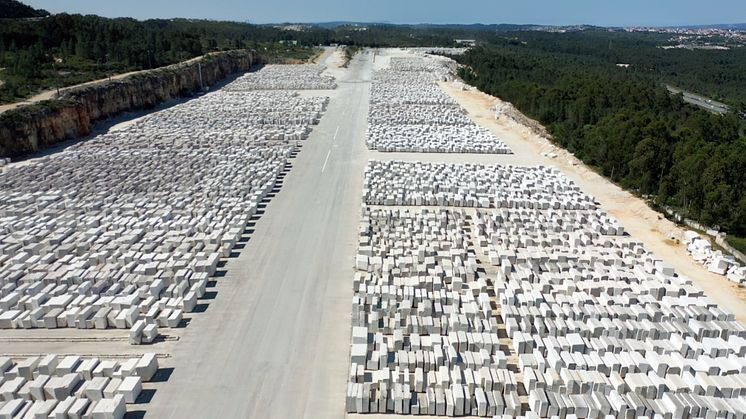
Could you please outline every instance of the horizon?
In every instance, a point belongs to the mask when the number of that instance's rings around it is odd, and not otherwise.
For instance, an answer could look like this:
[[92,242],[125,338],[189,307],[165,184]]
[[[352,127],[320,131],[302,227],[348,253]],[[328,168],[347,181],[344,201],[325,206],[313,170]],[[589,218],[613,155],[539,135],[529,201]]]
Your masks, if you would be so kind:
[[452,2],[415,0],[404,5],[390,0],[381,0],[377,4],[351,5],[341,0],[319,0],[313,8],[298,0],[283,0],[265,4],[253,4],[239,0],[221,0],[207,4],[190,0],[178,2],[134,0],[126,3],[102,2],[95,0],[25,0],[24,3],[36,8],[45,9],[52,13],[93,14],[111,18],[160,19],[182,18],[242,22],[257,24],[319,24],[339,22],[368,24],[415,25],[517,25],[562,26],[633,27],[647,27],[670,28],[698,26],[702,27],[746,24],[746,3],[729,0],[716,0],[714,5],[691,1],[662,0],[652,5],[642,0],[631,0],[622,4],[598,4],[589,0],[575,0],[561,4],[547,0],[536,0],[519,4],[497,4],[480,0],[469,2],[472,8],[462,6],[456,14],[452,11]]

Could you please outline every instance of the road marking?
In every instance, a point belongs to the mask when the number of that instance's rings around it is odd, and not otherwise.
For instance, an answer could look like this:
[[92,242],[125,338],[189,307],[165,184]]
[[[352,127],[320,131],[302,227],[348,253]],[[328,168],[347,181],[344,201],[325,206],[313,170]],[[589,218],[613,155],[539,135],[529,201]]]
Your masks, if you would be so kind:
[[339,131],[339,127],[338,125],[335,131],[335,133],[333,137],[333,141],[335,141],[337,137],[337,135]]
[[323,165],[321,171],[321,173],[323,173],[328,162],[329,156],[330,158],[331,149],[330,149],[327,154]]

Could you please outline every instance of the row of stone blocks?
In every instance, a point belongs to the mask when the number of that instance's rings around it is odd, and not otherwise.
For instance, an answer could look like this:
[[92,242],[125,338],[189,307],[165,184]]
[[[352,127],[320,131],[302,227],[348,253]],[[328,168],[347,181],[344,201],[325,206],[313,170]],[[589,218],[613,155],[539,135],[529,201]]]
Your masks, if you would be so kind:
[[[326,108],[328,97],[303,97],[291,91],[246,91],[239,80],[226,91],[218,91],[153,114],[124,129],[105,134],[73,146],[63,153],[4,170],[0,176],[0,192],[4,198],[0,204],[0,328],[129,328],[130,343],[150,343],[158,336],[158,328],[180,326],[184,313],[193,312],[222,259],[232,256],[260,202],[275,190],[278,179],[287,168],[295,148],[289,141],[305,139]],[[307,73],[327,83],[320,68],[280,66],[258,72],[257,78],[291,80]]]
[[163,281],[158,279],[149,286],[142,286],[135,293],[117,297],[80,294],[48,294],[41,292],[29,299],[28,288],[17,289],[5,296],[0,302],[0,307],[4,310],[0,316],[0,328],[48,328],[75,327],[81,329],[129,328],[139,319],[145,318],[151,320],[157,318],[163,327],[175,327],[172,323],[178,324],[183,313],[193,311],[199,298],[204,295],[207,282],[206,278],[193,283],[190,289],[181,297],[171,294],[159,298],[163,289]]
[[511,154],[510,150],[503,142],[496,139],[489,131],[476,125],[457,126],[453,125],[407,124],[394,125],[376,124],[370,124],[366,133],[366,144],[369,149],[385,152],[407,151],[412,152],[435,153],[472,153],[495,154]]
[[7,357],[0,357],[0,419],[29,418],[81,419],[85,418],[108,419],[122,419],[126,412],[126,404],[135,403],[143,388],[142,383],[151,380],[158,370],[158,360],[154,354],[147,354],[137,358],[131,358],[125,361],[104,360],[97,358],[83,358],[76,356],[65,356],[49,355],[42,357],[37,356],[23,359],[17,361]]
[[430,206],[455,206],[489,208],[519,208],[549,210],[595,210],[597,206],[593,198],[581,192],[578,186],[554,169],[541,166],[534,167],[470,164],[428,163],[403,161],[388,161],[370,160],[366,169],[363,196],[365,204],[394,206],[403,205]]
[[348,412],[391,412],[403,414],[464,415],[521,415],[516,376],[507,367],[507,357],[502,349],[485,282],[472,255],[467,250],[470,245],[466,212],[389,210],[365,207],[361,223],[353,299],[351,362],[347,402]]
[[413,392],[410,384],[403,384],[397,383],[384,390],[372,389],[370,384],[364,383],[349,383],[347,388],[346,409],[347,413],[386,413],[441,416],[458,416],[505,417],[512,418],[519,417],[523,409],[517,391],[510,391],[505,393],[496,391],[486,391],[479,387],[470,390],[468,386],[457,384],[453,384],[447,388],[429,388],[424,392]]
[[269,65],[265,66],[258,71],[247,73],[225,87],[225,90],[230,91],[271,90],[304,90],[333,89],[337,87],[334,77],[322,74],[326,68],[322,65],[310,64],[304,65]]
[[622,395],[617,392],[611,392],[607,394],[591,391],[586,394],[580,394],[568,395],[539,389],[531,392],[529,404],[536,417],[564,417],[589,418],[624,417],[637,418],[646,417],[650,418],[659,417],[686,418],[708,418],[725,417],[742,418],[746,417],[746,403],[741,399],[724,399],[716,397],[694,395],[666,392],[658,399],[642,397],[635,394]]
[[452,75],[453,69],[449,60],[419,57],[392,57],[388,68],[375,72],[371,89],[366,144],[371,149],[387,152],[425,152],[510,154],[511,150],[488,131],[477,126],[457,103],[441,89],[437,82],[449,79]]

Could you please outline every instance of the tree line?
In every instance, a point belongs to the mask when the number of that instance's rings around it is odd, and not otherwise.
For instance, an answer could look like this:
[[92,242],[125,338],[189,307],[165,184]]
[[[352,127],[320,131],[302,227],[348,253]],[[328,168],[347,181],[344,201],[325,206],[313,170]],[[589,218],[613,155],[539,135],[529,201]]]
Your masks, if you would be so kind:
[[49,12],[43,9],[34,9],[34,8],[14,0],[0,0],[0,19],[34,18],[41,17],[49,15]]
[[[33,20],[23,19],[3,20],[0,26],[0,68],[5,68],[0,74],[3,83],[0,87],[0,102],[6,102],[25,97],[40,89],[66,86],[104,77],[109,74],[159,67],[202,55],[214,51],[249,48],[273,52],[306,49],[313,45],[328,43],[331,39],[330,30],[291,31],[269,26],[260,26],[243,23],[179,19],[157,19],[142,21],[126,18],[111,19],[95,16],[59,14]],[[295,46],[286,41],[297,41]]]
[[605,59],[569,51],[557,51],[550,48],[531,48],[522,43],[477,47],[463,56],[455,58],[465,65],[461,70],[462,79],[484,91],[511,102],[521,111],[545,124],[556,142],[605,175],[625,187],[650,198],[654,204],[672,206],[685,215],[708,225],[718,225],[726,231],[743,236],[746,232],[746,140],[743,135],[745,127],[743,121],[733,114],[716,115],[684,103],[680,97],[670,95],[655,77],[619,68]]
[[690,49],[676,48],[664,49],[680,43],[705,42],[692,37],[682,39],[672,39],[672,34],[629,32],[619,30],[592,29],[581,31],[570,31],[566,33],[551,33],[536,31],[511,31],[500,34],[489,42],[493,45],[521,45],[526,49],[557,55],[564,54],[593,61],[599,61],[609,64],[629,64],[628,71],[662,83],[666,83],[725,102],[735,107],[742,107],[746,100],[746,48],[733,41],[718,37],[708,38],[707,42],[731,48],[724,50]]

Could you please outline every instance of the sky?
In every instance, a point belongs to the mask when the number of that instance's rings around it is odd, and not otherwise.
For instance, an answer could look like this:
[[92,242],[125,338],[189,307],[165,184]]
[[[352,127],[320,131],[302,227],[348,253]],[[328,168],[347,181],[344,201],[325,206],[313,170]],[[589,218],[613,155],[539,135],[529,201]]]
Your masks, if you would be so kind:
[[133,17],[138,19],[179,17],[241,21],[256,23],[351,21],[362,22],[411,23],[497,23],[563,25],[586,24],[605,26],[674,26],[746,22],[746,0],[515,0],[511,1],[497,0],[377,0],[373,1],[353,0],[106,0],[20,0],[27,4],[56,13],[62,12],[100,15],[108,17]]

